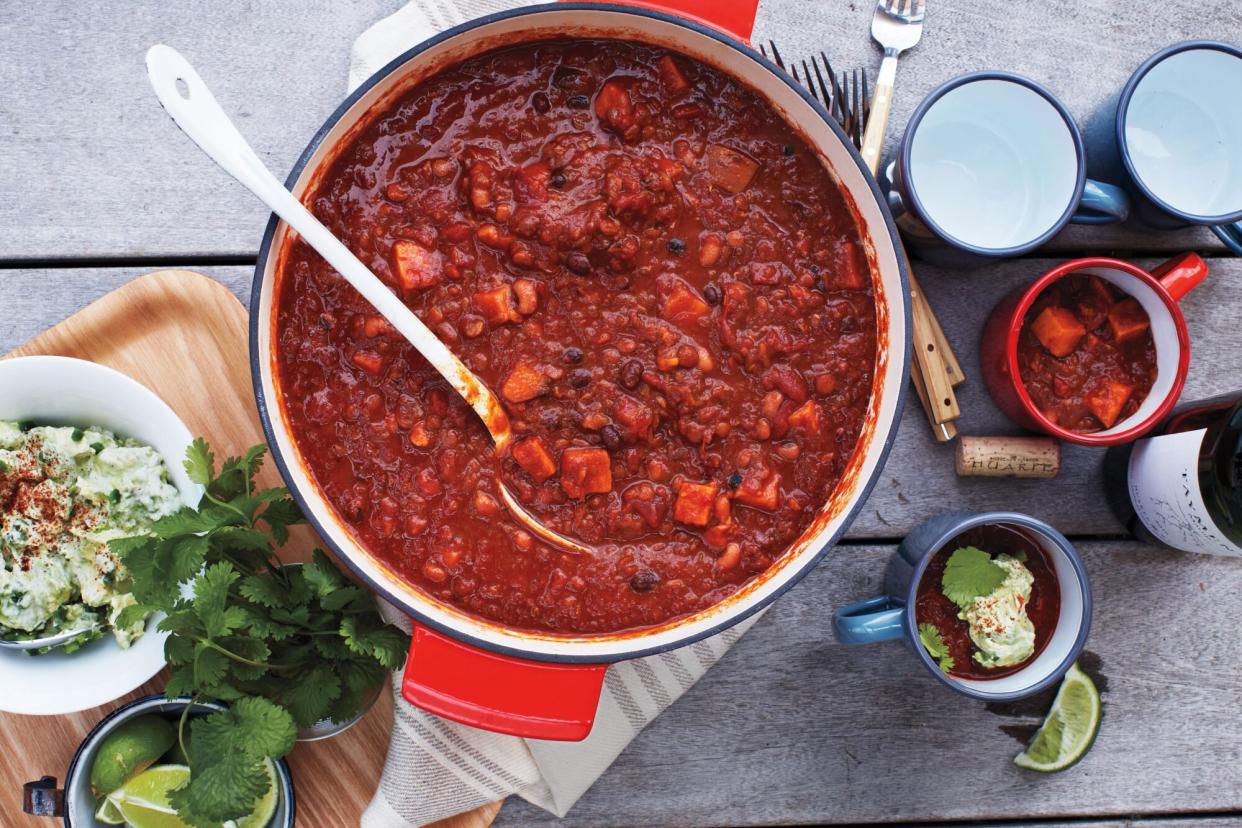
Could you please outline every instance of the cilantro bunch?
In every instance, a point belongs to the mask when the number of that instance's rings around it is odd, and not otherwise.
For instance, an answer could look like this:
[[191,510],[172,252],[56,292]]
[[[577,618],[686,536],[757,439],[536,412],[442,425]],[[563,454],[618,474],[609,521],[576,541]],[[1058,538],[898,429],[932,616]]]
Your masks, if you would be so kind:
[[224,461],[217,472],[214,454],[201,437],[190,445],[184,465],[190,478],[206,489],[197,508],[186,507],[153,523],[150,534],[113,541],[110,546],[128,569],[137,605],[125,608],[117,625],[135,622],[156,611],[166,614],[157,627],[170,634],[165,647],[171,673],[165,695],[228,702],[231,709],[182,724],[178,731],[192,771],[190,784],[174,793],[173,802],[184,822],[207,827],[246,815],[269,785],[263,759],[281,757],[293,747],[297,729],[327,718],[343,723],[360,713],[366,694],[384,682],[389,671],[401,668],[409,645],[409,636],[381,620],[371,593],[349,581],[323,552],[315,549],[312,561],[300,566],[282,566],[274,551],[288,540],[290,527],[305,521],[285,488],[258,489],[254,480],[266,451],[262,444]]

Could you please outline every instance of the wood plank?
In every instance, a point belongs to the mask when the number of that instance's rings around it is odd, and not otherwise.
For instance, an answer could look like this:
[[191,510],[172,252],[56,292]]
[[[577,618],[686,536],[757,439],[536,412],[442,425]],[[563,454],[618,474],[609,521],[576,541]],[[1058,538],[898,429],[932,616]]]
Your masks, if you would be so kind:
[[[1096,610],[1085,664],[1105,678],[1105,713],[1098,742],[1080,765],[1062,774],[1034,775],[1010,764],[1021,746],[1007,731],[1033,726],[1038,719],[1015,708],[997,709],[960,697],[931,678],[901,643],[849,649],[833,643],[829,629],[834,608],[877,593],[891,546],[840,547],[802,583],[784,597],[698,685],[637,738],[570,814],[574,826],[833,824],[964,819],[1001,821],[1180,813],[1222,814],[1242,810],[1236,772],[1242,741],[1242,639],[1236,635],[1235,608],[1242,599],[1242,561],[1165,552],[1131,543],[1080,543],[1093,582]],[[552,816],[511,798],[496,821],[501,826],[553,826]]]
[[[1056,480],[1001,480],[955,476],[952,444],[937,444],[911,391],[892,454],[870,498],[849,532],[851,538],[901,538],[912,526],[947,507],[973,511],[1011,509],[1045,518],[1071,536],[1116,535],[1122,531],[1107,508],[1099,469],[1102,451],[1066,445],[1061,474]],[[964,414],[958,422],[962,434],[1015,434],[1021,432],[997,411],[983,387],[978,359],[978,334],[991,307],[1006,292],[1033,279],[1056,263],[1050,259],[1012,261],[968,277],[923,265],[918,272],[970,380],[955,389]],[[1238,388],[1242,369],[1242,349],[1237,347],[1236,308],[1242,307],[1242,260],[1225,257],[1211,259],[1212,276],[1183,302],[1192,340],[1192,366],[1184,398],[1193,399]],[[102,294],[143,272],[140,268],[109,269],[9,270],[0,277],[0,306],[7,310],[0,324],[0,349],[10,348]],[[207,270],[244,300],[249,294],[250,267],[216,267]],[[1139,260],[1149,268],[1156,260]]]
[[[245,310],[224,286],[188,271],[163,271],[130,283],[18,348],[15,354],[54,354],[91,359],[121,371],[156,391],[184,421],[193,434],[206,436],[219,456],[236,455],[263,439],[250,386]],[[378,705],[357,725],[336,738],[299,746],[289,759],[297,791],[299,812],[314,824],[335,825],[356,824],[379,779],[391,729],[392,696],[384,692]],[[107,713],[130,699],[161,691],[166,677],[162,674],[128,696],[95,709],[56,718],[0,714],[0,789],[5,799],[6,824],[39,825],[43,820],[20,817],[21,784],[46,773],[62,779],[74,752],[88,731]],[[281,553],[285,559],[305,559],[317,541],[310,530],[302,526]],[[262,486],[278,485],[279,476],[270,462],[261,472]]]
[[[229,0],[208,4],[185,0],[128,4],[124,14],[82,16],[79,3],[55,0],[12,5],[0,19],[0,40],[23,45],[0,54],[0,76],[6,91],[0,123],[0,191],[17,196],[0,200],[0,257],[9,260],[121,256],[253,255],[257,250],[268,213],[180,134],[155,101],[144,75],[143,56],[150,45],[162,41],[178,47],[192,60],[264,160],[283,178],[317,128],[344,96],[349,48],[357,34],[401,5],[401,0],[359,0],[355,3]],[[988,0],[937,0],[930,10],[923,43],[902,59],[888,140],[891,148],[916,103],[940,82],[973,69],[1005,68],[1047,83],[1060,96],[1087,133],[1090,169],[1106,179],[1117,172],[1109,125],[1118,91],[1140,61],[1167,43],[1242,30],[1242,7],[1223,6],[1206,15],[1194,0],[1168,0],[1120,17],[1112,0],[1054,0],[1026,5],[1006,19]],[[878,54],[867,35],[872,4],[762,0],[755,42],[775,38],[789,58],[824,49],[837,67],[878,66]],[[1134,229],[1073,227],[1048,249],[1136,250],[1221,249],[1216,237],[1201,229],[1155,234]]]

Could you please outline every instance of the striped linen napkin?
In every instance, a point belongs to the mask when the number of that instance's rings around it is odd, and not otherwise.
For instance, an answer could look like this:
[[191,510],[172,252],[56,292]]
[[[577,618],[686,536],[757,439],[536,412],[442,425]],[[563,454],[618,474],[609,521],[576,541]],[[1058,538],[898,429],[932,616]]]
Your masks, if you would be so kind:
[[[572,743],[532,740],[497,734],[453,723],[425,712],[402,700],[400,673],[391,679],[396,700],[394,723],[387,760],[375,796],[361,819],[362,828],[406,828],[439,820],[515,794],[559,816],[564,816],[637,734],[689,689],[758,619],[758,615],[718,635],[677,651],[616,664],[608,670],[593,730],[585,741]],[[374,25],[356,40],[351,54],[349,83],[351,91],[409,47],[469,19],[524,4],[506,0],[415,0]],[[387,619],[409,631],[410,620],[397,609],[384,605]]]

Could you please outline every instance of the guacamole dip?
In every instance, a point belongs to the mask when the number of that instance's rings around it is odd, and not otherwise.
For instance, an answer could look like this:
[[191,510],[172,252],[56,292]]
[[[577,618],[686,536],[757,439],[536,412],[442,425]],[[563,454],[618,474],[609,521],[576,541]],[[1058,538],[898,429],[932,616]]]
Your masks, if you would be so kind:
[[975,661],[986,667],[1005,667],[1022,663],[1033,655],[1035,650],[1035,628],[1027,612],[1034,579],[1027,567],[1018,559],[1006,554],[999,554],[992,561],[1006,570],[1006,579],[990,595],[978,597],[962,611],[959,617],[968,622],[970,637],[978,649],[974,656]]
[[0,638],[29,639],[75,629],[90,630],[65,649],[110,632],[121,647],[128,647],[146,628],[142,619],[121,629],[116,623],[122,610],[136,602],[128,590],[128,573],[107,547],[109,540],[141,534],[157,519],[178,510],[182,502],[160,454],[153,448],[97,428],[31,427],[0,420]]

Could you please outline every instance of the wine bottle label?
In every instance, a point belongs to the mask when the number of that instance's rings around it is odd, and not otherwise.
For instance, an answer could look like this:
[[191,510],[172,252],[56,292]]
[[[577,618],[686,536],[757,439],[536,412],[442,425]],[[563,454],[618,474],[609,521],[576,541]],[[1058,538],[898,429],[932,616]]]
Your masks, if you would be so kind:
[[1129,463],[1128,475],[1130,498],[1137,517],[1150,532],[1168,546],[1185,551],[1242,557],[1242,550],[1221,533],[1205,504],[1198,480],[1198,459],[1206,428],[1140,440],[1135,445]]

